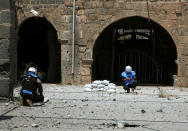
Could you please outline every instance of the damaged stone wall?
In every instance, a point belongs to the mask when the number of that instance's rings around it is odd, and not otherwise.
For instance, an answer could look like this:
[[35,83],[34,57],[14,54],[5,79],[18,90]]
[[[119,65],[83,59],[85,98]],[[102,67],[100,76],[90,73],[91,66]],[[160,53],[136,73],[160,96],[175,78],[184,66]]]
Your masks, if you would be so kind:
[[115,22],[121,19],[133,16],[138,16],[146,18],[151,19],[163,27],[171,36],[175,44],[176,44],[177,52],[178,75],[174,77],[176,86],[188,86],[188,79],[186,79],[188,73],[186,73],[188,66],[187,67],[188,62],[187,51],[188,25],[187,21],[188,17],[188,2],[170,1],[166,2],[162,1],[149,1],[148,8],[146,1],[105,0],[76,0],[76,20],[75,27],[76,31],[75,36],[75,63],[74,76],[72,76],[71,71],[72,32],[72,0],[17,0],[15,5],[17,13],[18,27],[26,19],[34,15],[29,11],[33,9],[39,12],[39,17],[46,17],[49,22],[53,24],[57,31],[58,35],[59,42],[61,43],[61,75],[63,84],[83,84],[91,82],[91,70],[93,50],[94,45],[97,38],[106,27]]
[[17,71],[15,69],[16,64],[14,63],[16,62],[14,57],[11,57],[11,53],[9,52],[13,51],[14,52],[14,56],[16,56],[16,52],[15,50],[11,45],[15,44],[15,32],[14,28],[15,14],[14,5],[13,3],[8,1],[9,0],[1,0],[0,3],[0,96],[12,97],[11,96],[13,87],[15,83],[16,76],[14,75],[17,74],[13,71]]

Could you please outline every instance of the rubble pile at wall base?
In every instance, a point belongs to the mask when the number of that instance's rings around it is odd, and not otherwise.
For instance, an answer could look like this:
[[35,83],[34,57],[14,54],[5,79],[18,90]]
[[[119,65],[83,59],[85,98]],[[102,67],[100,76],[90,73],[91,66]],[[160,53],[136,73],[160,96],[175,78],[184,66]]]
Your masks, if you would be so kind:
[[95,81],[94,81],[90,84],[85,84],[84,87],[84,91],[89,92],[94,92],[99,91],[111,93],[115,93],[116,91],[116,85],[114,83],[110,83],[110,81],[106,80],[97,80]]

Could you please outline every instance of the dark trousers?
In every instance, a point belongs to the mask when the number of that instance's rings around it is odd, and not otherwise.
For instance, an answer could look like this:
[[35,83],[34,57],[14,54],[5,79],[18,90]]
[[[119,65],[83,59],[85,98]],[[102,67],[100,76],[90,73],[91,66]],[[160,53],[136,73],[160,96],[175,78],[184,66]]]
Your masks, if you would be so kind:
[[26,100],[28,99],[32,101],[32,103],[43,102],[44,100],[44,96],[42,95],[32,94],[34,95],[27,94],[25,93],[21,93],[21,95],[23,99],[23,104],[26,105],[27,105],[27,104]]
[[128,85],[124,85],[123,89],[126,91],[127,91],[128,94],[130,92],[130,88],[131,88],[135,89],[136,87],[136,82],[133,83]]

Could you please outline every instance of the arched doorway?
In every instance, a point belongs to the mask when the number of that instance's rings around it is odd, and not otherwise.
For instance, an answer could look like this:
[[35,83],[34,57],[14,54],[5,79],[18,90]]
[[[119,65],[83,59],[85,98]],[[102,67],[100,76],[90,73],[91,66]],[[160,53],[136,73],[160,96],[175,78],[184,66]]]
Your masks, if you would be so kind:
[[61,59],[61,54],[60,56],[61,51],[60,44],[57,39],[57,32],[53,26],[46,18],[38,17],[32,17],[27,19],[20,25],[18,35],[19,36],[18,43],[18,79],[19,79],[28,66],[34,66],[38,68],[38,69],[41,73],[43,78],[43,82],[50,83],[59,83],[61,79],[61,67],[60,63]]
[[177,58],[177,53],[176,49],[175,44],[172,39],[168,32],[161,26],[155,22],[151,20],[144,18],[135,16],[137,17],[131,17],[120,20],[110,25],[105,29],[103,31],[97,39],[94,46],[93,51],[93,55],[92,76],[92,80],[97,80],[106,79],[118,84],[122,83],[120,74],[125,70],[125,66],[128,65],[132,66],[134,71],[136,71],[137,75],[138,85],[151,85],[155,84],[168,85],[173,85],[173,75],[177,75],[177,66],[175,62]]

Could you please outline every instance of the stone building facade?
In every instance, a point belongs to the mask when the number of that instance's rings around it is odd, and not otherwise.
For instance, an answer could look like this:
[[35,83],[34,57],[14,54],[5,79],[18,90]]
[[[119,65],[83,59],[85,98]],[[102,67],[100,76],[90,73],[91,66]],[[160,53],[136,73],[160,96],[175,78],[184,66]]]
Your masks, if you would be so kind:
[[[173,61],[176,65],[177,73],[171,74],[173,78],[173,85],[188,87],[188,78],[187,80],[188,72],[188,24],[187,22],[188,18],[188,3],[185,1],[164,1],[152,0],[148,1],[124,0],[76,0],[75,5],[75,41],[73,46],[73,0],[19,0],[11,1],[3,0],[0,4],[0,47],[1,52],[0,59],[1,75],[0,84],[1,96],[8,96],[16,83],[18,68],[18,51],[17,47],[21,36],[19,35],[20,29],[24,22],[33,18],[41,18],[41,21],[48,21],[49,29],[57,35],[57,48],[60,48],[60,56],[58,60],[60,63],[60,69],[55,72],[60,72],[61,84],[83,84],[91,82],[93,73],[92,67],[94,62],[94,49],[97,41],[102,37],[109,43],[108,39],[112,41],[108,35],[108,30],[112,31],[114,27],[123,27],[123,21],[129,20],[131,23],[126,23],[131,29],[134,22],[140,21],[141,24],[143,20],[151,21],[151,26],[156,29],[160,28],[166,32],[174,45],[175,49],[172,53],[174,56]],[[53,70],[56,65],[52,65],[54,57],[47,59],[52,62],[51,76],[53,76]],[[168,52],[168,47],[163,48],[167,40],[161,40],[164,45],[161,44],[160,48],[162,48]],[[38,12],[38,16],[34,16],[30,9],[33,9]],[[51,53],[55,56],[56,50],[49,49],[54,53]],[[142,28],[150,28],[147,24]],[[74,48],[74,57],[72,57],[72,51]],[[164,38],[158,31],[160,38]],[[160,49],[156,49],[160,53]]]

